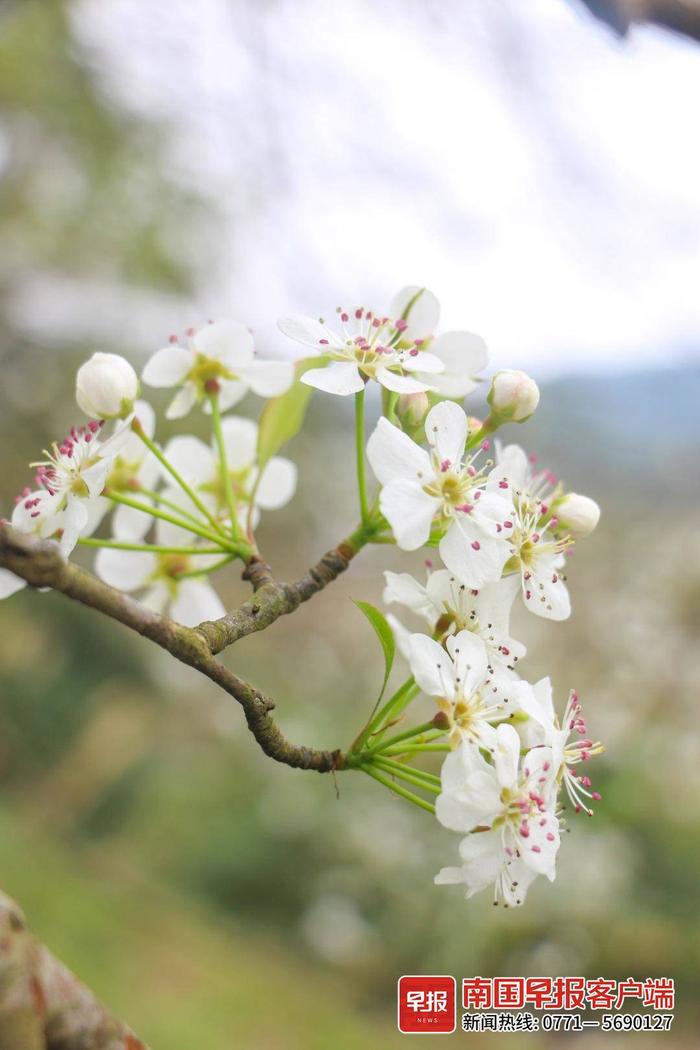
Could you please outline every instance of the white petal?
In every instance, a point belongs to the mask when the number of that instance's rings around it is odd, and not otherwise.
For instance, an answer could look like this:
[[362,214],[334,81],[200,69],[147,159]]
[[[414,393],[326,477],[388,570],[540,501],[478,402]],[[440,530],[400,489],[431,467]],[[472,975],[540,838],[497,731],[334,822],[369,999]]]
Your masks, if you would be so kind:
[[238,322],[230,320],[224,320],[205,326],[197,331],[192,341],[197,352],[208,358],[219,361],[232,372],[236,373],[237,367],[247,365],[254,357],[254,343],[252,334],[246,326]]
[[294,368],[292,363],[287,361],[257,360],[245,366],[241,373],[241,377],[257,395],[266,398],[272,398],[284,394],[290,387],[294,378]]
[[187,579],[180,582],[177,589],[177,595],[171,606],[171,617],[185,626],[195,626],[202,622],[209,620],[215,620],[225,615],[225,607],[211,585],[206,581],[194,579]]
[[165,417],[170,420],[180,419],[187,415],[197,400],[197,394],[195,385],[190,382],[186,382],[178,391],[170,403],[165,413]]
[[386,586],[383,595],[383,601],[387,604],[398,603],[406,606],[419,615],[432,619],[435,612],[435,608],[425,588],[408,573],[396,573],[389,571],[384,571]]
[[466,415],[462,408],[452,401],[443,401],[434,406],[427,415],[425,422],[425,432],[429,444],[436,449],[440,462],[446,462],[451,466],[461,462],[463,456],[468,433],[468,423]]
[[413,441],[397,427],[390,423],[385,417],[381,417],[367,444],[367,455],[371,466],[379,482],[384,485],[401,478],[428,482],[432,478],[432,470],[428,453]]
[[376,369],[375,378],[382,386],[391,391],[401,394],[408,394],[424,392],[433,388],[429,384],[413,378],[399,375],[382,366]]
[[[255,460],[258,434],[258,425],[250,419],[233,416],[227,416],[222,421],[222,428],[228,464],[230,469],[236,471],[243,470],[251,466]],[[215,461],[215,477],[218,473],[218,454]]]
[[139,542],[143,540],[151,526],[153,521],[151,517],[143,512],[119,503],[114,510],[111,524],[114,538],[123,541]]
[[0,600],[9,597],[22,589],[26,586],[26,581],[8,570],[0,567]]
[[[472,774],[461,788],[451,792],[440,794],[436,801],[436,816],[439,822],[451,830],[466,832],[473,830],[477,826],[490,824],[503,810],[496,778],[485,770],[481,770]],[[465,743],[460,745],[478,751],[476,744]]]
[[164,581],[156,581],[141,597],[141,603],[157,613],[163,613],[170,599],[170,593],[168,588]]
[[482,685],[487,674],[488,661],[485,643],[482,639],[468,630],[463,630],[456,635],[450,636],[446,641],[447,648],[454,662],[455,672],[455,677],[459,679],[463,694],[467,696],[472,695]]
[[520,739],[517,732],[511,725],[502,723],[496,728],[496,743],[493,757],[497,776],[502,788],[514,789],[517,783],[518,775],[518,767],[520,755]]
[[82,531],[83,535],[89,537],[96,531],[106,514],[111,510],[113,506],[112,502],[105,497],[98,496],[98,497],[84,501],[87,509],[87,519]]
[[401,365],[404,370],[410,372],[424,373],[430,376],[429,382],[433,383],[433,374],[443,373],[445,367],[443,361],[432,353],[423,351],[413,355],[406,353],[401,356]]
[[95,573],[107,583],[125,592],[136,590],[145,585],[151,575],[155,572],[157,565],[157,560],[154,554],[150,552],[138,552],[126,551],[109,548],[100,548],[97,553],[95,560]]
[[290,315],[278,319],[278,326],[283,333],[294,340],[308,346],[312,347],[322,354],[330,347],[342,347],[342,341],[329,327],[314,319],[303,315]]
[[527,455],[520,446],[512,444],[498,449],[497,454],[497,463],[489,475],[488,488],[496,491],[501,480],[506,480],[511,488],[517,490],[527,490],[530,474],[530,467]]
[[415,550],[424,545],[429,538],[432,521],[440,505],[440,501],[424,492],[420,485],[412,481],[400,479],[383,487],[380,494],[380,509],[390,524],[398,545],[404,550]]
[[265,467],[257,491],[255,501],[262,509],[271,510],[281,508],[291,500],[296,490],[297,478],[297,466],[291,461],[282,457],[273,457]]
[[502,840],[499,831],[490,830],[485,832],[479,832],[469,835],[461,841],[459,849],[461,858],[463,862],[463,879],[470,888],[472,893],[478,892],[496,881],[506,860]]
[[435,381],[436,389],[446,396],[457,398],[461,398],[472,392],[477,385],[475,378],[488,364],[488,353],[486,345],[482,338],[472,333],[455,331],[443,333],[430,345],[431,352],[442,360],[445,366],[444,371]]
[[434,885],[448,885],[461,884],[465,882],[464,870],[460,867],[446,867],[441,869],[439,873],[434,878]]
[[440,775],[443,792],[448,793],[459,789],[476,773],[487,773],[496,784],[495,772],[492,766],[488,765],[477,748],[470,744],[465,742],[446,756],[442,766]]
[[405,339],[423,339],[431,337],[434,333],[439,320],[440,308],[439,303],[434,294],[427,289],[419,286],[407,286],[400,290],[391,302],[390,309],[390,316],[394,319],[399,319],[403,314],[411,300],[420,292],[412,306],[407,318],[408,326],[403,334]]
[[386,618],[393,633],[400,653],[407,662],[410,658],[410,642],[411,632],[395,617],[391,614],[387,614]]
[[453,662],[448,654],[434,639],[422,634],[413,634],[410,639],[410,653],[409,660],[412,673],[422,691],[432,697],[443,697],[448,700],[454,700],[455,694]]
[[60,526],[63,531],[59,544],[62,554],[67,558],[73,551],[81,534],[87,525],[89,514],[88,516],[87,500],[69,495],[65,509],[60,516]]
[[509,549],[507,543],[487,537],[474,523],[469,521],[469,515],[460,514],[455,519],[440,543],[440,555],[445,565],[467,586],[473,589],[477,589],[487,582],[493,582],[500,578],[503,567],[509,555]]
[[[218,475],[218,462],[210,448],[198,438],[190,435],[178,435],[170,440],[165,447],[164,455],[174,468],[190,486],[215,482]],[[164,480],[172,484],[172,476],[161,466],[161,474]]]
[[531,574],[528,580],[523,573],[523,594],[528,610],[544,618],[559,621],[569,618],[571,611],[569,593],[557,565],[556,559],[544,557],[535,559],[530,568]]
[[171,346],[157,351],[146,364],[142,373],[142,378],[145,383],[154,387],[169,387],[178,385],[183,382],[193,365],[193,356],[190,351],[180,347]]
[[[153,438],[155,431],[155,412],[151,405],[143,399],[138,399],[134,405],[134,416],[139,422],[144,432],[149,438]],[[136,442],[140,445],[141,449],[145,451],[145,447],[136,435],[132,435],[131,440]]]
[[[244,398],[247,393],[249,388],[246,382],[237,380],[219,379],[219,408],[222,413],[235,406]],[[205,414],[211,415],[211,405],[208,399],[203,405]]]
[[365,384],[354,362],[333,362],[325,368],[311,369],[306,371],[301,377],[301,381],[305,384],[330,393],[346,396],[363,390]]

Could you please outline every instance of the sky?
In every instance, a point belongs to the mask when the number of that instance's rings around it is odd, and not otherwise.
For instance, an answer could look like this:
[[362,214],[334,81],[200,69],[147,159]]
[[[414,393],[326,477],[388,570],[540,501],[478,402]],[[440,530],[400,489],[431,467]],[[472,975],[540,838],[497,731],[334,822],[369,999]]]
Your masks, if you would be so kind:
[[638,28],[621,42],[572,0],[492,0],[488,3],[417,0],[267,0],[199,0],[79,0],[74,7],[74,29],[115,103],[168,124],[170,171],[214,200],[218,218],[206,235],[191,303],[149,303],[148,325],[177,330],[210,317],[234,316],[252,325],[265,352],[293,351],[275,329],[275,317],[294,311],[328,316],[336,305],[386,307],[395,290],[405,284],[428,285],[443,303],[442,328],[467,328],[486,337],[494,367],[521,367],[537,374],[661,364],[700,356],[700,137],[694,131],[700,87],[700,47],[658,29]]

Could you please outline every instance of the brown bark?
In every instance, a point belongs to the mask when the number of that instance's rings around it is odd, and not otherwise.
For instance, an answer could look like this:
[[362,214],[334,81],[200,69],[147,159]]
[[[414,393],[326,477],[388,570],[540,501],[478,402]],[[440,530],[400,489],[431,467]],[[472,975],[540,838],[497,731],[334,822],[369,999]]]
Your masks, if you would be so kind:
[[61,963],[28,930],[23,914],[15,903],[0,890],[0,1050],[147,1050],[146,1046],[127,1025],[120,1021],[99,1003],[91,991]]
[[87,571],[63,559],[56,543],[26,536],[6,525],[0,525],[0,565],[24,579],[30,586],[51,588],[118,621],[168,651],[177,659],[210,678],[241,705],[249,728],[262,750],[270,757],[291,767],[327,772],[343,769],[344,759],[340,749],[320,750],[294,744],[287,740],[271,716],[275,703],[216,659],[214,654],[239,638],[267,626],[280,616],[290,612],[333,579],[344,569],[355,552],[368,539],[359,534],[329,553],[295,585],[276,583],[265,565],[249,566],[247,573],[261,584],[254,600],[218,621],[190,629],[150,610],[130,596],[108,585]]

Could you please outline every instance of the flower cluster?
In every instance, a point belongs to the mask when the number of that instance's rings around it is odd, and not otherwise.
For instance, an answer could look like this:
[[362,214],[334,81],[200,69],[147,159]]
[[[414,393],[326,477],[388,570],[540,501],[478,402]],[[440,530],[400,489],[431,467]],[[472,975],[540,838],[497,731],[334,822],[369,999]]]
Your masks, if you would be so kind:
[[[66,558],[78,546],[96,549],[95,572],[111,587],[139,594],[143,603],[189,626],[223,617],[225,610],[211,583],[212,574],[237,559],[248,565],[260,557],[255,536],[261,511],[283,507],[296,492],[297,467],[277,451],[301,427],[308,395],[301,384],[355,399],[355,447],[360,523],[346,542],[354,553],[368,543],[396,544],[401,550],[436,549],[442,564],[422,582],[407,573],[386,572],[385,603],[402,606],[421,621],[422,630],[410,630],[396,617],[359,602],[381,640],[386,662],[384,685],[370,717],[346,753],[335,752],[333,769],[358,769],[435,816],[442,825],[462,835],[459,866],[443,868],[435,882],[464,884],[468,897],[492,884],[495,903],[520,904],[537,874],[553,879],[563,817],[562,789],[574,811],[591,813],[591,802],[599,798],[580,766],[603,748],[588,736],[577,693],[571,693],[561,719],[557,719],[549,678],[532,685],[520,675],[526,648],[511,636],[510,618],[515,602],[542,619],[563,620],[571,614],[565,567],[575,543],[596,528],[600,511],[593,500],[569,491],[519,446],[492,437],[504,424],[525,422],[538,407],[539,388],[524,372],[501,370],[491,378],[484,421],[468,416],[459,401],[476,390],[488,359],[484,341],[468,331],[438,332],[439,303],[427,289],[408,287],[397,294],[386,314],[367,308],[337,309],[337,325],[297,315],[280,320],[281,331],[314,352],[297,369],[288,361],[258,360],[249,328],[226,320],[188,331],[186,346],[174,337],[147,362],[141,377],[146,386],[175,389],[164,416],[178,421],[199,405],[209,417],[211,439],[181,433],[159,443],[154,409],[141,398],[140,382],[132,366],[119,355],[96,353],[77,372],[76,399],[87,418],[33,464],[36,480],[17,497],[11,525],[24,534],[57,541]],[[407,708],[421,693],[435,700],[436,713],[429,723],[403,729]],[[410,666],[410,676],[388,700],[384,694],[396,644]],[[224,414],[250,392],[269,400],[258,421]],[[382,415],[366,443],[364,394],[375,384],[380,388]],[[445,752],[440,778],[417,764],[424,752]],[[25,581],[0,568],[0,598],[18,591]],[[368,491],[366,460],[380,485],[375,496]]]
[[[214,415],[214,432],[210,446],[194,436],[177,435],[162,448],[155,440],[156,416],[151,404],[139,398],[140,382],[132,366],[119,355],[96,353],[78,369],[75,398],[89,421],[71,428],[69,435],[44,454],[46,459],[36,464],[35,484],[18,495],[10,524],[23,533],[56,540],[66,558],[78,545],[98,548],[94,570],[104,581],[124,591],[138,591],[144,604],[189,626],[224,615],[225,610],[209,579],[210,574],[250,549],[250,538],[262,510],[282,507],[294,496],[297,468],[285,458],[273,456],[261,467],[257,460],[257,426],[252,420],[219,414],[243,397],[248,389],[267,397],[284,394],[293,381],[293,367],[289,362],[256,360],[250,331],[236,322],[219,322],[188,333],[189,348],[180,347],[173,336],[169,346],[156,352],[143,369],[143,383],[156,387],[174,387],[178,390],[165,413],[167,418],[182,418],[197,402]],[[6,569],[0,569],[0,597],[7,597],[22,588],[25,582]],[[112,535],[99,540],[92,537],[109,516]]]

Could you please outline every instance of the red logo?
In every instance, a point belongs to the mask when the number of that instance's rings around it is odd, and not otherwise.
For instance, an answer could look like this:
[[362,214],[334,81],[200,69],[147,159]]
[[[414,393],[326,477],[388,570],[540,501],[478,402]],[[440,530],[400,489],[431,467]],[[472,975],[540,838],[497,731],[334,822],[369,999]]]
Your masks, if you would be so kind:
[[398,1027],[400,1032],[406,1034],[420,1034],[453,1033],[456,1028],[456,979],[451,976],[402,976],[398,983]]

